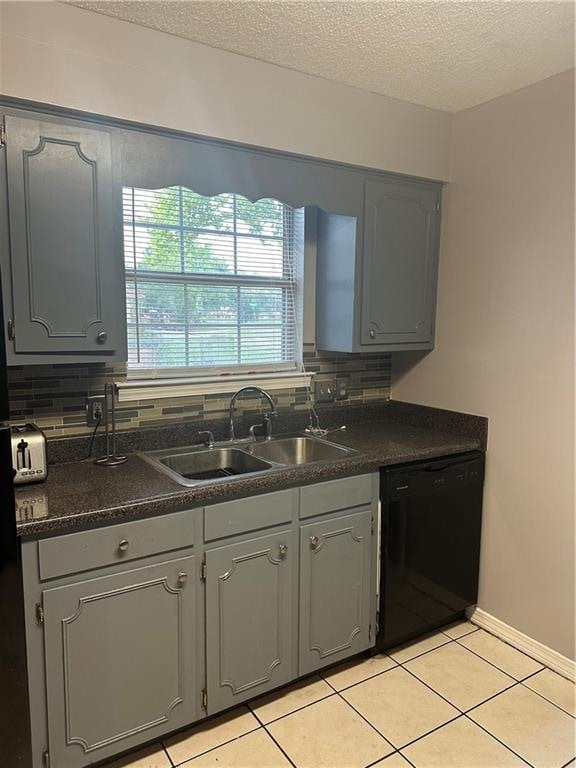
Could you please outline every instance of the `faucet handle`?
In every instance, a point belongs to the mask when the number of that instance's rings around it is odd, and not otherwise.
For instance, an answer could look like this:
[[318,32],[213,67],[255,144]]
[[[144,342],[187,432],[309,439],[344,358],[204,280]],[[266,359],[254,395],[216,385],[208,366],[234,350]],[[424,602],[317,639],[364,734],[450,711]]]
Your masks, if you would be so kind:
[[278,411],[274,410],[270,412],[265,414],[264,413],[263,421],[263,425],[265,429],[266,438],[269,439],[272,437],[272,419],[277,417],[277,412]]
[[209,448],[213,448],[214,446],[214,438],[213,433],[209,430],[198,431],[198,436],[206,435],[208,439],[204,440],[204,444]]

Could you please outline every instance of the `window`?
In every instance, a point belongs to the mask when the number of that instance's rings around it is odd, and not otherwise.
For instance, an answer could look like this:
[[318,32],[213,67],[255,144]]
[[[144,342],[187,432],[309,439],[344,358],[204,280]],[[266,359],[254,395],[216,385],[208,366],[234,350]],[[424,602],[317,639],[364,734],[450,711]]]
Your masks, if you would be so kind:
[[275,200],[269,199],[252,202],[236,193],[205,197],[181,186],[156,190],[123,188],[124,248],[127,290],[128,366],[134,370],[200,369],[204,373],[295,368],[301,355],[298,306],[299,294],[295,254],[295,211]]

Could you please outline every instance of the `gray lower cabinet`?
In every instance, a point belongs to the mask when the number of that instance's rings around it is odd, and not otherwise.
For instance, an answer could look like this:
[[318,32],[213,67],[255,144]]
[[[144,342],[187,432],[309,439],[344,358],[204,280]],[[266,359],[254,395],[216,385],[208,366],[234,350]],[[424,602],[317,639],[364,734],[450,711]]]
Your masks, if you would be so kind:
[[198,678],[195,663],[201,631],[201,618],[195,615],[197,580],[197,557],[191,556],[43,591],[47,708],[50,763],[54,768],[76,768],[93,763],[188,724],[199,717],[202,683]]
[[321,520],[300,527],[300,609],[299,674],[305,674],[367,649],[373,644],[373,619],[371,612],[373,589],[373,559],[372,510],[368,508],[345,516]]
[[22,549],[26,601],[27,642],[33,747],[36,767],[47,751],[51,768],[83,768],[103,761],[290,682],[321,667],[337,663],[369,648],[374,643],[376,611],[376,539],[373,526],[377,516],[378,474],[365,474],[164,515],[24,542]]
[[9,262],[3,262],[7,324],[6,332],[9,363],[30,362],[67,362],[70,358],[86,360],[126,359],[125,289],[122,250],[122,208],[120,178],[110,130],[76,122],[57,122],[46,119],[7,115],[5,119],[6,133],[6,168],[9,220]]
[[206,552],[206,637],[208,714],[214,713],[282,685],[296,676],[293,659],[296,636],[293,606],[294,588],[294,564],[297,560],[291,528],[276,533],[220,547]]

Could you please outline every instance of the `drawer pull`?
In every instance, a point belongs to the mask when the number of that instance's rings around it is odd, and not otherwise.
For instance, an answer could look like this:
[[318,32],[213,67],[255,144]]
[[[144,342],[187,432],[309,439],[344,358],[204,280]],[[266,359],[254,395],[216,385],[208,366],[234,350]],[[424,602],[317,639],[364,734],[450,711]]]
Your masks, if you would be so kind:
[[188,574],[184,572],[180,572],[178,575],[178,580],[177,578],[178,584],[181,588],[182,587],[187,583],[188,579]]
[[118,550],[120,553],[124,553],[128,550],[129,546],[129,541],[125,539],[124,539],[119,542],[118,546]]
[[285,558],[287,554],[288,550],[288,546],[286,544],[282,544],[280,545],[279,546],[279,555],[281,558]]
[[319,539],[317,536],[313,535],[311,537],[310,535],[310,540],[311,548],[313,549],[317,549],[319,545]]

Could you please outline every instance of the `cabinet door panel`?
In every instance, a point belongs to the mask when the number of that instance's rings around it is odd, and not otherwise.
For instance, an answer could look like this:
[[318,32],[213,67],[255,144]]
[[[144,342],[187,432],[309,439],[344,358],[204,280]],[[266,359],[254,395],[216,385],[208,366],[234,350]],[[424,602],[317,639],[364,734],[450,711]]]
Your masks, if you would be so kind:
[[368,180],[366,184],[366,206],[361,343],[367,345],[417,343],[433,343],[438,243],[438,218],[437,207],[440,197],[440,190],[438,186]]
[[372,511],[367,510],[346,516],[301,526],[300,533],[301,566],[300,601],[300,631],[299,674],[304,674],[333,663],[366,649],[372,644],[371,629],[374,619],[371,615],[372,531]]
[[[43,597],[45,616],[45,648],[47,687],[49,748],[52,764],[56,766],[84,766],[196,720],[201,696],[196,669],[200,633],[199,618],[195,617],[197,573],[195,557],[187,557],[161,564],[45,591]],[[188,580],[183,584],[181,574],[186,574]]]
[[213,713],[281,685],[294,677],[292,658],[294,628],[292,607],[294,550],[291,531],[284,532],[223,547],[206,552],[207,672],[208,712]]
[[121,245],[121,198],[119,186],[114,184],[110,133],[105,130],[6,116],[10,242],[16,353],[111,353],[124,347],[124,302]]

